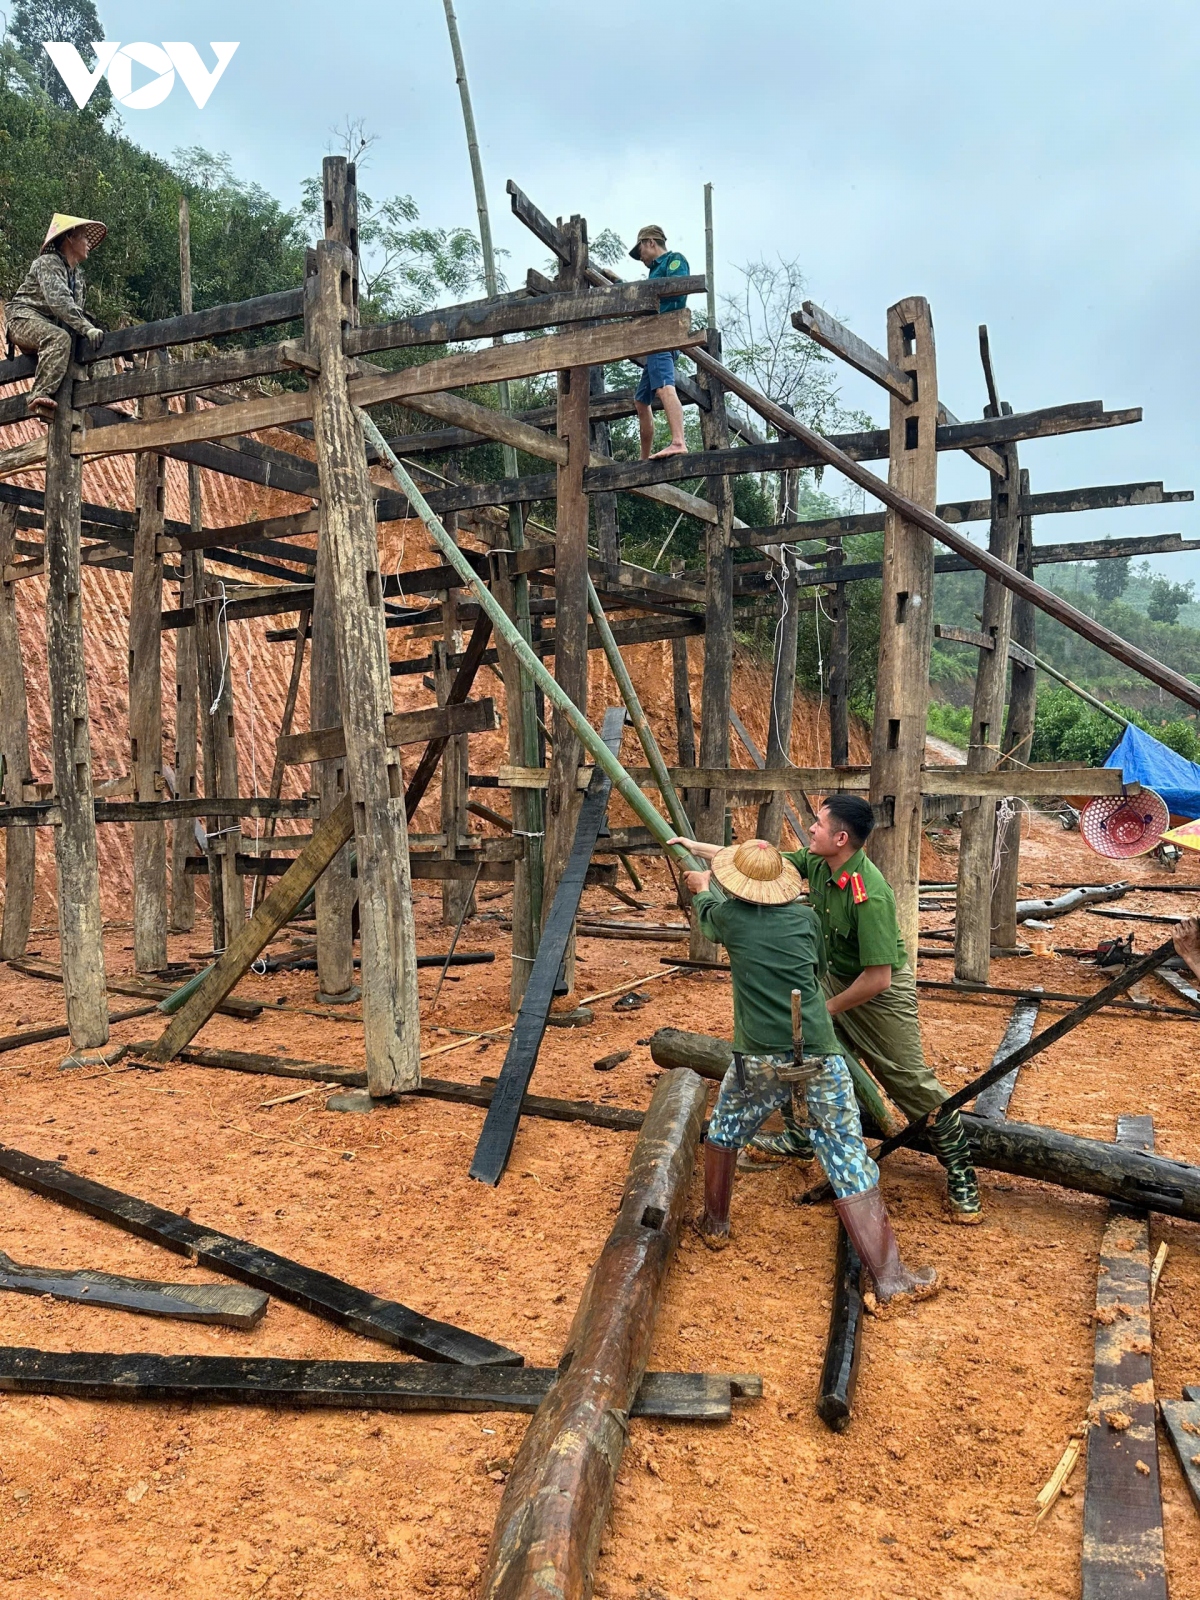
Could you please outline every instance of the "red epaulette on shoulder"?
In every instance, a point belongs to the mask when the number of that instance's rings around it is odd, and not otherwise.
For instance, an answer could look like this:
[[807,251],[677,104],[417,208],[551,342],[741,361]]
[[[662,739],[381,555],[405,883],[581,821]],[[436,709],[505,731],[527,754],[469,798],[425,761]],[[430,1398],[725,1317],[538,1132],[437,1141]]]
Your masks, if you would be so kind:
[[861,874],[855,872],[850,879],[853,903],[859,905],[866,903],[869,899]]

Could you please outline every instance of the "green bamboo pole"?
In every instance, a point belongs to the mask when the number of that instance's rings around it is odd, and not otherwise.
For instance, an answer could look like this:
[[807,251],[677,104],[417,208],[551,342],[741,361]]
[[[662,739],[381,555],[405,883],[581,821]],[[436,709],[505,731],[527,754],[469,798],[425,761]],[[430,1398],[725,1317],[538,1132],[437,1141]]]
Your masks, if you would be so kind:
[[589,606],[606,656],[624,700],[629,717],[637,733],[648,762],[677,834],[689,838],[693,836],[690,822],[676,793],[660,750],[612,631],[590,576],[588,580]]
[[[572,728],[597,765],[603,769],[617,791],[665,848],[677,830],[665,820],[604,744],[602,738],[538,658],[438,520],[422,494],[367,413],[355,408],[366,438],[390,468],[393,477],[449,565],[453,567],[491,619],[495,630],[513,649],[550,702],[570,721]],[[671,851],[688,871],[707,871],[709,867],[680,845],[670,845]]]

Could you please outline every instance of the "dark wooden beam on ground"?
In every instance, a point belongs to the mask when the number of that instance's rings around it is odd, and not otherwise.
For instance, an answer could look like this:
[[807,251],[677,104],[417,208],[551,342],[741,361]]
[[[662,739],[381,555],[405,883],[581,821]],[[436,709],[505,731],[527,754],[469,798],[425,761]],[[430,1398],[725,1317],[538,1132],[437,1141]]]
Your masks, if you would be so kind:
[[843,1226],[839,1221],[829,1328],[816,1402],[817,1415],[833,1431],[839,1433],[847,1428],[853,1416],[853,1405],[861,1356],[861,1335],[864,1312],[861,1281],[862,1263]]
[[[993,1058],[994,1065],[1024,1046],[1032,1037],[1039,1010],[1039,999],[1035,998],[1018,1000]],[[1014,1069],[1011,1073],[998,1080],[978,1096],[974,1110],[977,1116],[1000,1120],[1004,1119],[1016,1085],[1019,1069]]]
[[[24,1347],[0,1347],[0,1391],[99,1401],[143,1401],[426,1412],[536,1412],[559,1376],[555,1368],[465,1367],[433,1362],[318,1361],[271,1358],[43,1351]],[[647,1372],[630,1409],[631,1416],[694,1421],[729,1421],[733,1400],[760,1396],[762,1380],[755,1376],[681,1372]]]
[[578,1600],[591,1594],[603,1533],[628,1432],[627,1421],[645,1372],[661,1297],[687,1202],[706,1096],[704,1083],[692,1073],[666,1073],[656,1088],[631,1161],[616,1223],[589,1276],[559,1364],[558,1378],[526,1432],[504,1489],[480,1588],[481,1600],[512,1600],[537,1593],[552,1593]]
[[[601,768],[596,768],[579,812],[573,846],[564,867],[544,927],[523,1000],[514,1024],[495,1094],[477,1144],[470,1170],[471,1177],[494,1186],[500,1181],[510,1158],[520,1118],[522,1102],[537,1060],[564,957],[572,935],[589,864],[607,813],[611,782]],[[615,756],[619,751],[625,719],[624,705],[607,710],[601,735]]]
[[[269,1296],[258,1290],[224,1284],[172,1283],[114,1274],[90,1269],[45,1268],[18,1264],[0,1251],[0,1289],[185,1321],[227,1326],[247,1330],[257,1326],[268,1308]],[[128,1358],[110,1357],[115,1362]]]
[[1180,1469],[1191,1495],[1194,1506],[1200,1513],[1200,1387],[1190,1385],[1184,1387],[1184,1398],[1180,1401],[1160,1400],[1159,1409],[1165,1430],[1175,1452]]
[[11,1147],[0,1147],[0,1175],[19,1187],[109,1223],[150,1242],[191,1258],[198,1264],[287,1301],[364,1337],[376,1339],[424,1359],[474,1366],[521,1365],[522,1357],[498,1344],[423,1315],[401,1304],[369,1293],[331,1275],[309,1267],[72,1172],[59,1163],[41,1160]]
[[[1134,1593],[1146,1600],[1168,1600],[1156,1434],[1150,1292],[1150,1234],[1148,1213],[1114,1206],[1101,1241],[1097,1283],[1093,1397],[1090,1405],[1083,1521],[1082,1600],[1123,1600]],[[1153,1150],[1153,1122],[1149,1116],[1123,1116],[1118,1119],[1117,1144],[1135,1151]]]

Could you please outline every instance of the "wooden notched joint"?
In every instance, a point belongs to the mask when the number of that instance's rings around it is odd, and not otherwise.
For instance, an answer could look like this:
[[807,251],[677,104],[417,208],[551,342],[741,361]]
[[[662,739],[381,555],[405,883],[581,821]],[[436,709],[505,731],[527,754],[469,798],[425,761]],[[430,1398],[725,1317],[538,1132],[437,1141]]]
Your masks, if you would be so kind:
[[282,365],[286,368],[304,371],[315,376],[320,374],[321,368],[319,357],[305,348],[300,340],[290,340],[281,342],[280,348]]

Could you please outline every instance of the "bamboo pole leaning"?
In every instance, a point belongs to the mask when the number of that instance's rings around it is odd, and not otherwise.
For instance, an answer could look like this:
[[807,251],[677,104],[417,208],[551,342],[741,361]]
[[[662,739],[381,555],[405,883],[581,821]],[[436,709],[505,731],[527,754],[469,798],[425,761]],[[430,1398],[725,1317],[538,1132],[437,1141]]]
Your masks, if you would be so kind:
[[493,623],[494,628],[516,654],[549,701],[566,717],[585,749],[609,777],[617,791],[649,830],[688,870],[704,871],[706,866],[682,846],[667,844],[676,832],[642,792],[587,719],[523,639],[520,632],[480,578],[475,573],[369,415],[360,408],[355,408],[367,440],[389,467],[393,477],[449,565],[453,567]]

